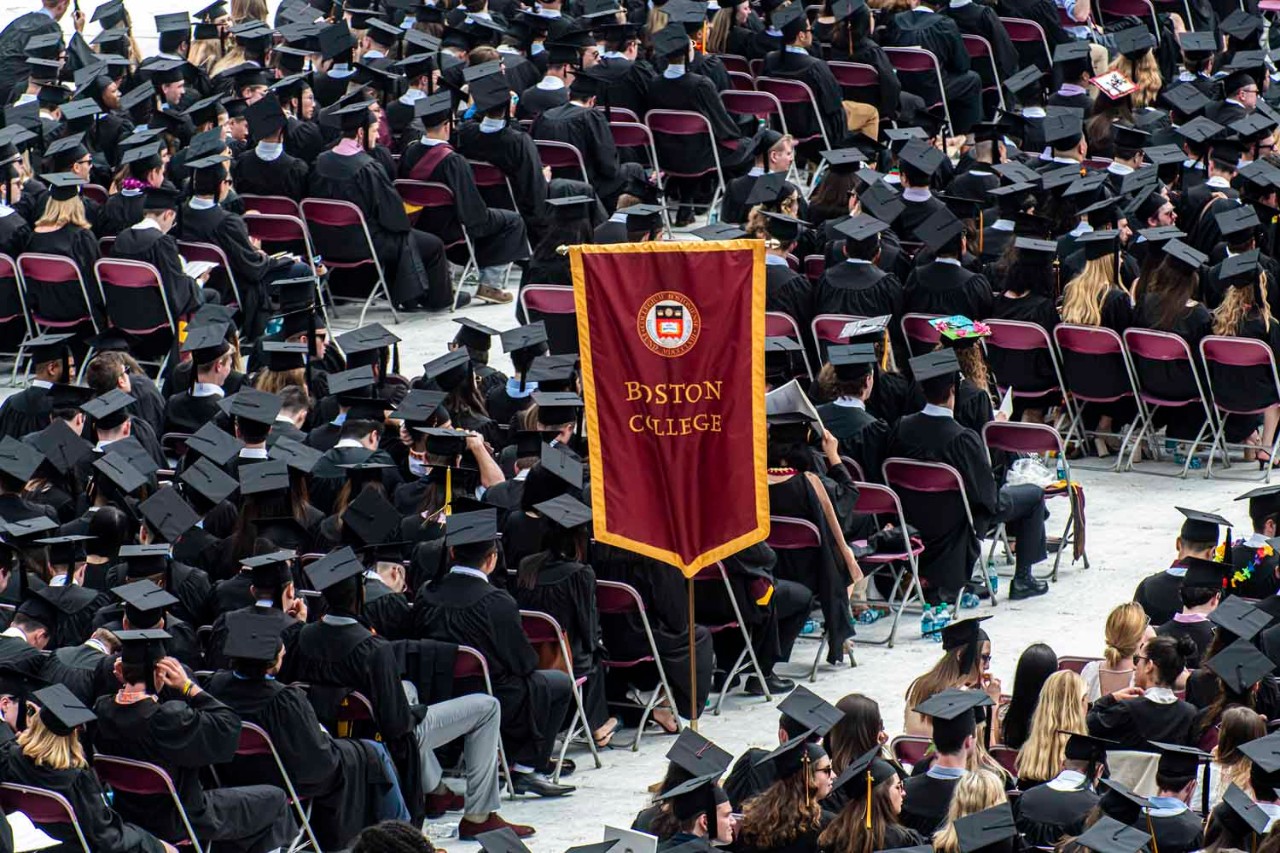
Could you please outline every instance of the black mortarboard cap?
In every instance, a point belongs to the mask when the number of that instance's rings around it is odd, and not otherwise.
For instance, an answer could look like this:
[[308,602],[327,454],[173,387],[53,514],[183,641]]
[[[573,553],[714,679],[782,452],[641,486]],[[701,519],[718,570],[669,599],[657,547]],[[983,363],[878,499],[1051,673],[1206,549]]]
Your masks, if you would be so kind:
[[1209,256],[1178,239],[1173,239],[1164,245],[1163,250],[1165,254],[1193,270],[1197,270],[1206,264]]
[[420,427],[415,430],[426,436],[426,452],[432,455],[443,456],[452,458],[464,452],[468,435],[466,431],[436,427]]
[[271,446],[268,452],[270,459],[284,461],[288,467],[304,474],[310,474],[323,456],[321,451],[290,438],[282,436]]
[[281,400],[278,395],[252,388],[244,387],[231,398],[230,414],[235,417],[270,426],[274,423],[281,408]]
[[308,566],[306,572],[316,590],[323,591],[350,578],[363,574],[364,567],[351,547],[342,547]]
[[497,509],[487,509],[470,512],[450,514],[446,519],[445,543],[451,547],[460,545],[477,544],[496,541],[499,537]]
[[1183,52],[1189,58],[1193,58],[1198,55],[1207,55],[1217,52],[1219,45],[1217,36],[1211,31],[1200,30],[1202,31],[1186,31],[1178,35],[1178,42]]
[[455,333],[455,340],[460,343],[473,349],[488,351],[491,347],[492,337],[502,333],[469,317],[460,318],[454,318],[454,322],[459,324],[461,328]]
[[1182,507],[1175,507],[1185,518],[1180,531],[1180,536],[1185,540],[1197,542],[1216,542],[1219,536],[1219,526],[1231,529],[1232,523],[1218,514]]
[[[1215,221],[1222,236],[1230,243],[1243,242],[1249,238],[1261,224],[1256,211],[1251,205],[1241,204],[1240,206],[1220,212],[1215,215]],[[1239,239],[1233,240],[1229,238],[1239,235]]]
[[964,223],[948,209],[944,207],[937,210],[916,228],[916,235],[924,244],[935,251],[940,251],[949,243],[965,231]]
[[40,721],[55,734],[64,737],[72,734],[75,729],[96,719],[96,714],[88,708],[63,684],[56,683],[35,691],[31,700],[40,707]]
[[1150,835],[1105,815],[1091,827],[1075,839],[1076,843],[1083,848],[1100,853],[1136,853],[1143,850],[1151,839]]
[[534,505],[534,509],[554,524],[565,529],[572,529],[589,523],[592,519],[592,509],[570,495],[565,494]]
[[1248,692],[1252,687],[1275,669],[1275,664],[1264,654],[1255,647],[1250,640],[1237,639],[1205,661],[1205,665],[1221,678],[1231,692],[1241,694]]
[[1229,256],[1220,264],[1218,273],[1219,284],[1229,287],[1253,287],[1258,281],[1257,273],[1261,260],[1261,252],[1257,248]]
[[1081,733],[1067,732],[1058,732],[1069,734],[1065,747],[1065,758],[1068,760],[1098,763],[1105,760],[1107,750],[1120,747],[1118,742]]
[[246,496],[256,494],[277,491],[287,491],[291,487],[286,463],[279,460],[268,460],[253,464],[240,466],[238,470],[241,494]]
[[451,351],[430,361],[423,365],[423,375],[426,379],[434,380],[441,390],[451,392],[461,386],[470,374],[471,368],[470,356],[465,349],[460,348]]
[[906,144],[899,153],[899,161],[907,166],[916,170],[927,177],[931,177],[942,165],[946,156],[939,150],[926,142],[914,138]]
[[187,440],[188,449],[193,450],[218,465],[224,465],[237,455],[244,443],[209,421],[205,424]]
[[259,612],[258,607],[228,613],[226,619],[227,635],[223,645],[222,652],[225,658],[258,661],[274,661],[282,644],[281,636],[282,630],[290,621],[281,614],[269,610]]
[[1219,30],[1226,35],[1236,39],[1248,39],[1262,28],[1263,23],[1260,15],[1250,13],[1242,9],[1236,8],[1228,16],[1219,22]]
[[44,460],[44,456],[34,447],[11,436],[5,436],[0,442],[0,471],[18,481],[25,482],[31,478],[39,466]]
[[687,49],[690,42],[689,35],[683,26],[673,22],[657,32],[653,37],[653,46],[655,55],[664,57],[679,53]]
[[1208,616],[1211,622],[1240,639],[1249,640],[1270,624],[1271,618],[1269,614],[1239,596],[1232,596],[1223,600]]
[[936,694],[915,707],[913,712],[939,720],[949,721],[960,718],[962,714],[973,711],[975,708],[994,704],[985,692],[977,690],[967,690],[952,688]]
[[200,516],[180,495],[175,487],[164,487],[137,506],[139,511],[150,527],[160,535],[165,542],[173,543],[200,520]]
[[1095,260],[1113,254],[1119,250],[1119,240],[1120,232],[1115,230],[1085,232],[1077,237],[1076,241],[1084,247],[1086,259]]
[[752,185],[746,202],[748,206],[779,204],[791,192],[786,179],[787,175],[785,172],[771,172],[756,178]]
[[1010,803],[1004,802],[979,812],[955,819],[953,824],[960,853],[975,853],[1017,836],[1018,832]]
[[1238,747],[1248,758],[1264,772],[1270,774],[1280,772],[1280,731],[1248,742]]
[[1250,831],[1256,834],[1261,834],[1265,832],[1270,823],[1270,816],[1246,793],[1234,783],[1231,783],[1223,796],[1223,802],[1243,823]]
[[581,489],[584,481],[584,469],[582,461],[576,458],[562,446],[545,444],[541,448],[540,462],[544,467],[574,489]]
[[1042,123],[1042,130],[1046,142],[1058,149],[1068,149],[1076,145],[1081,139],[1083,132],[1083,125],[1080,115],[1073,113],[1061,113],[1046,116]]
[[391,541],[400,528],[401,515],[380,492],[374,489],[363,489],[355,500],[350,503],[342,517],[343,526],[355,534],[363,545],[379,545]]
[[687,727],[680,732],[676,741],[665,755],[667,759],[694,777],[698,777],[718,773],[722,775],[732,762],[732,755],[698,733]]
[[[91,455],[93,446],[72,429],[62,419],[52,419],[49,425],[31,438],[31,443],[46,459],[54,468],[63,473],[69,472],[78,462]],[[76,388],[82,386],[66,386]]]
[[106,477],[126,494],[130,494],[147,484],[149,480],[148,476],[139,471],[125,456],[110,449],[104,456],[93,463],[93,468]]
[[584,404],[582,399],[577,394],[570,392],[551,392],[535,391],[532,396],[533,401],[538,407],[538,420],[543,424],[549,426],[571,423],[576,421],[579,413]]
[[1145,25],[1139,25],[1126,28],[1113,33],[1114,43],[1117,50],[1128,58],[1135,59],[1145,52],[1155,47],[1157,43],[1155,37]]
[[1223,126],[1203,116],[1200,116],[1176,127],[1176,132],[1191,142],[1198,143],[1204,143],[1213,139],[1226,130]]
[[166,609],[180,603],[178,598],[149,580],[143,579],[112,588],[111,592],[125,604],[127,617],[132,625],[155,626],[163,616]]
[[828,348],[828,361],[833,367],[838,378],[844,381],[856,381],[872,371],[878,360],[874,344],[851,344],[849,345],[835,345]]
[[833,227],[837,232],[852,240],[859,241],[867,240],[888,229],[889,225],[873,216],[861,214],[845,220]]
[[[226,499],[238,489],[239,483],[212,461],[202,456],[183,470],[179,476],[180,481],[186,486],[200,495],[211,504],[216,504]],[[281,437],[280,441],[287,440]]]
[[805,729],[812,731],[815,736],[823,736],[843,719],[843,714],[833,705],[807,688],[798,685],[778,706],[779,712]]
[[1158,772],[1163,775],[1176,776],[1194,776],[1199,765],[1212,760],[1212,755],[1190,746],[1153,741],[1147,742],[1156,749],[1160,754]]
[[486,853],[532,853],[529,849],[510,827],[504,827],[500,829],[478,834],[475,839]]
[[167,631],[160,629],[148,629],[115,632],[122,645],[121,658],[125,664],[139,666],[149,672],[156,662],[167,655],[165,641],[172,637]]

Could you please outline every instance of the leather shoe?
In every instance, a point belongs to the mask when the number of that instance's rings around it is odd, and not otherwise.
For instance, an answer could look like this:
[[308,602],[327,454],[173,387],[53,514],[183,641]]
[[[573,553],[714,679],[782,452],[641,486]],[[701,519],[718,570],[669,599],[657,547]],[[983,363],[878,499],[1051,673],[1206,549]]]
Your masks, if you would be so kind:
[[[770,673],[765,677],[765,682],[771,695],[779,695],[786,694],[794,688],[796,684],[793,680]],[[752,676],[747,679],[743,690],[747,695],[758,696],[764,696],[765,692],[756,676]]]
[[470,840],[483,833],[508,828],[512,830],[518,837],[527,837],[535,834],[536,830],[531,826],[511,823],[502,818],[497,812],[492,812],[484,821],[474,822],[464,818],[458,824],[458,839]]
[[425,808],[427,817],[433,819],[438,818],[449,811],[463,811],[465,804],[465,799],[462,795],[452,792],[437,794],[428,794],[425,799]]
[[560,776],[564,777],[572,775],[576,769],[576,764],[571,758],[565,758],[562,762],[557,759],[552,759],[548,771],[548,775],[555,772],[556,766],[560,765]]
[[543,797],[555,797],[562,796],[576,790],[575,786],[553,783],[549,779],[538,774],[513,772],[511,776],[513,789],[516,794],[532,794]]
[[1037,580],[1033,577],[1029,576],[1024,578],[1016,577],[1011,582],[1008,596],[1008,600],[1019,600],[1039,596],[1048,593],[1048,586],[1046,582]]

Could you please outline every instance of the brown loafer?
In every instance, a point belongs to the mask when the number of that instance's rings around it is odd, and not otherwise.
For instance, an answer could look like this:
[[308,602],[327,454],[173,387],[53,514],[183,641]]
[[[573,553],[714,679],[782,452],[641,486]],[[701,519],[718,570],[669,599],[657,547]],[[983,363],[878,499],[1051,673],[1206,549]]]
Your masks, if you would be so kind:
[[532,826],[509,823],[496,812],[492,812],[484,821],[474,822],[464,818],[458,823],[458,838],[463,839],[473,839],[480,834],[509,827],[518,837],[527,837],[533,835],[536,831]]

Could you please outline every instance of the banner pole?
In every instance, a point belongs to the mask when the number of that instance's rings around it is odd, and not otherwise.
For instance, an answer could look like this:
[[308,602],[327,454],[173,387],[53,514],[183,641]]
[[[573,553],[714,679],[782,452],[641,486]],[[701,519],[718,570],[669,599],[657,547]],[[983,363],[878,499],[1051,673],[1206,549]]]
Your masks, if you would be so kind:
[[694,583],[692,576],[687,580],[688,596],[688,623],[690,670],[690,726],[694,732],[698,732],[697,695],[696,687],[697,681],[697,670],[695,634]]

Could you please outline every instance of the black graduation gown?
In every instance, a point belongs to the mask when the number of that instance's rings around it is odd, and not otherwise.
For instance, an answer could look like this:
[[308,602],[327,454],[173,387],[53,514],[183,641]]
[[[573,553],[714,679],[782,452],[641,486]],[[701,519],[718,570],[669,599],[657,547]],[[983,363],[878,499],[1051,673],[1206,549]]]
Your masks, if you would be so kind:
[[137,190],[123,190],[109,196],[106,202],[102,207],[94,229],[98,237],[113,237],[141,221],[143,217],[144,192]]
[[1152,841],[1153,848],[1168,853],[1187,853],[1201,849],[1203,840],[1203,819],[1188,808],[1175,815],[1148,815],[1149,828],[1154,837]]
[[42,10],[37,10],[18,15],[8,23],[0,34],[0,92],[7,92],[15,85],[29,80],[30,70],[26,62],[25,46],[30,39],[37,36],[62,32],[59,23],[49,14]]
[[315,120],[305,121],[292,117],[286,118],[284,138],[285,153],[297,158],[310,166],[325,148],[325,133]]
[[[282,684],[278,680],[240,678],[227,669],[214,674],[206,686],[244,720],[261,726],[269,734],[299,796],[314,799],[311,822],[322,847],[333,849],[345,847],[362,828],[376,822],[377,799],[391,782],[371,744],[360,739],[332,737],[322,729],[303,689]],[[278,777],[275,766],[239,758],[225,773],[230,784],[245,784]]]
[[787,313],[794,316],[795,307],[807,304],[812,285],[805,276],[792,270],[783,258],[781,262],[766,262],[766,310]]
[[[722,169],[732,171],[741,167],[747,158],[740,128],[727,111],[714,84],[708,77],[692,72],[688,72],[676,78],[656,77],[650,81],[647,95],[649,109],[681,110],[697,112],[708,119],[715,140]],[[665,163],[677,163],[682,172],[698,172],[714,168],[713,155],[705,137],[672,137],[661,135],[656,138],[659,160]]]
[[219,403],[225,397],[215,394],[194,396],[191,391],[182,391],[169,398],[165,411],[165,432],[171,432],[192,434],[221,414]]
[[945,209],[945,203],[931,194],[927,199],[920,201],[903,200],[903,209],[892,223],[894,231],[902,240],[913,242],[920,242],[916,229],[939,210]]
[[890,430],[889,425],[864,409],[839,405],[833,402],[817,407],[823,424],[838,440],[841,456],[847,456],[857,462],[862,469],[864,479],[871,482],[882,482],[881,465],[886,453]]
[[[943,14],[920,9],[900,12],[893,17],[888,41],[893,45],[922,47],[929,50],[937,57],[941,70],[946,99],[955,128],[953,132],[966,133],[982,114],[981,92],[982,82],[978,74],[971,70],[970,60],[959,29],[955,21]],[[939,102],[943,95],[937,91],[936,77],[931,74],[918,75],[910,89],[931,105]]]
[[[162,843],[151,834],[124,820],[108,806],[102,787],[91,768],[57,770],[37,764],[23,754],[15,739],[0,745],[0,777],[7,782],[25,785],[60,794],[70,803],[90,849],[98,853],[161,853],[164,849]],[[69,845],[66,849],[78,848],[78,840],[72,827],[66,823],[36,824],[45,832]]]
[[1060,790],[1045,782],[1026,790],[1020,797],[1012,801],[1017,827],[1029,845],[1040,847],[1053,847],[1062,836],[1077,836],[1083,831],[1085,818],[1098,802],[1099,796],[1085,784],[1073,790]]
[[0,208],[4,212],[0,214],[0,252],[14,258],[26,250],[32,231],[30,224],[12,208]]
[[723,786],[736,812],[741,812],[743,803],[770,787],[776,779],[776,773],[772,763],[756,763],[767,754],[768,750],[752,747],[737,758],[724,781]]
[[602,58],[592,69],[607,85],[608,104],[612,107],[618,107],[630,110],[638,116],[643,117],[646,111],[648,89],[655,76],[653,69],[646,61],[635,62],[621,58]]
[[[1058,383],[1051,355],[1043,351],[1036,352],[1033,359],[1027,351],[1008,354],[996,348],[989,348],[987,355],[991,369],[999,379],[1002,386],[1015,388],[1019,391],[1033,391],[1048,388]],[[998,292],[993,299],[988,317],[992,319],[1000,319],[1036,323],[1051,335],[1053,329],[1060,320],[1052,299],[1036,293],[1031,293],[1015,299]]]
[[[80,271],[90,303],[98,311],[101,307],[101,300],[98,294],[94,264],[100,257],[97,241],[92,231],[68,224],[50,232],[32,231],[26,251],[65,257],[74,261]],[[28,307],[34,312],[53,317],[75,316],[84,312],[82,297],[77,293],[61,294],[62,288],[41,288],[27,291]]]
[[520,95],[516,110],[516,119],[526,121],[533,120],[547,110],[567,104],[569,100],[569,91],[567,86],[556,88],[541,88],[535,84],[524,89]]
[[814,287],[811,316],[800,319],[803,328],[808,329],[813,317],[822,314],[842,314],[873,317],[891,313],[896,319],[902,315],[905,293],[901,283],[895,275],[873,264],[846,261],[826,268]]
[[1168,636],[1176,638],[1185,636],[1191,639],[1196,645],[1198,652],[1194,657],[1188,657],[1186,664],[1187,668],[1193,670],[1198,668],[1213,638],[1213,624],[1207,620],[1198,622],[1182,622],[1172,619],[1158,626],[1156,632],[1158,636]]
[[[901,418],[891,439],[888,454],[922,460],[944,462],[956,468],[963,480],[977,531],[985,532],[998,507],[998,494],[985,448],[977,434],[951,418],[916,413]],[[979,554],[979,540],[962,511],[956,513],[953,498],[920,495],[912,500],[910,509],[926,547],[920,561],[920,575],[929,585],[949,592],[959,590],[969,578],[973,565]]]
[[[170,560],[164,588],[180,600],[169,611],[180,620],[194,625],[205,625],[212,619],[211,611],[212,585],[206,572],[175,560]],[[110,589],[129,582],[126,565],[122,562],[110,567],[106,573],[105,589]]]
[[848,134],[846,118],[842,104],[843,92],[830,69],[825,62],[805,53],[794,53],[784,48],[768,54],[764,59],[764,72],[766,76],[797,80],[806,83],[814,95],[820,113],[821,129],[815,121],[812,108],[805,104],[783,104],[783,110],[789,132],[799,140],[825,130],[828,141],[837,148]]
[[910,776],[904,783],[906,793],[899,819],[904,826],[917,832],[926,837],[930,837],[945,821],[953,793],[959,780],[947,778],[934,778],[926,773]]
[[365,582],[365,600],[363,614],[378,635],[390,640],[405,639],[408,635],[410,612],[410,604],[404,594],[394,592],[379,578],[367,576]]
[[[563,105],[546,110],[535,119],[531,131],[533,138],[564,142],[574,145],[583,156],[589,183],[593,185],[601,198],[608,198],[616,195],[627,176],[620,165],[614,140],[603,112],[570,102]],[[568,176],[576,179],[581,177],[575,167]]]
[[308,170],[307,162],[286,152],[273,160],[262,160],[254,149],[247,149],[235,159],[231,167],[231,175],[239,193],[257,195],[275,195],[298,199],[306,197]]
[[1107,695],[1097,700],[1089,710],[1087,718],[1089,735],[1118,741],[1120,749],[1150,751],[1149,742],[1156,742],[1194,746],[1198,739],[1194,724],[1197,711],[1193,705],[1181,700],[1170,704],[1158,704],[1144,697],[1118,701]]
[[[961,7],[945,6],[941,11],[955,22],[962,33],[982,36],[990,44],[997,71],[1002,79],[1016,73],[1020,67],[1016,50],[995,9],[981,3],[970,2]],[[974,199],[978,196],[967,196]]]
[[152,264],[159,271],[170,308],[176,318],[194,313],[203,301],[199,285],[183,271],[176,239],[171,235],[154,228],[144,228],[130,227],[119,233],[112,248],[112,257],[143,261]]
[[[395,303],[410,303],[421,297],[429,287],[428,272],[415,245],[416,241],[402,202],[391,181],[379,163],[363,151],[347,157],[329,150],[317,158],[309,176],[309,196],[342,200],[353,203],[361,209],[390,288]],[[311,226],[320,229],[323,236],[318,238],[332,251],[347,238],[323,226]]]
[[970,271],[961,266],[939,260],[935,260],[916,267],[907,278],[904,289],[903,311],[947,316],[959,314],[972,318],[989,317],[993,299],[991,286],[985,276]]
[[[530,136],[520,126],[509,123],[502,129],[493,133],[482,133],[478,122],[470,121],[457,126],[457,150],[469,159],[489,163],[502,171],[509,181],[517,210],[528,221],[541,217],[547,195],[547,182],[543,175],[535,144]],[[501,192],[483,193],[487,202],[492,206],[511,204],[504,187]]]
[[490,418],[499,423],[510,423],[515,416],[532,405],[532,396],[512,397],[507,394],[505,382],[502,386],[494,387],[486,397],[486,409],[489,413]]
[[1166,570],[1145,577],[1139,584],[1135,591],[1133,600],[1139,602],[1152,625],[1162,625],[1172,619],[1173,615],[1181,611],[1182,605],[1180,591],[1183,579],[1181,575],[1175,575]]
[[437,152],[420,141],[415,141],[404,151],[399,164],[399,177],[444,184],[453,191],[454,208],[435,211],[422,211],[418,225],[424,230],[437,234],[447,245],[462,239],[458,223],[467,230],[476,252],[476,262],[481,267],[499,266],[529,258],[529,249],[524,222],[516,212],[488,207],[478,189],[470,166],[465,158],[445,143],[441,144],[450,152],[436,162]]
[[480,650],[488,663],[493,692],[502,706],[502,735],[514,762],[546,754],[551,749],[556,731],[539,731],[537,707],[547,702],[541,683],[530,679],[538,664],[538,657],[522,630],[519,607],[508,593],[479,578],[450,571],[434,587],[419,591],[412,615],[414,636],[471,646]]
[[181,211],[181,239],[185,241],[209,243],[219,246],[227,256],[242,299],[250,302],[256,293],[259,301],[250,305],[261,305],[265,299],[264,277],[280,262],[275,262],[252,244],[243,218],[216,205],[207,209],[197,209],[186,204]]
[[49,425],[51,414],[51,406],[48,388],[39,385],[32,384],[0,402],[0,436],[8,436],[18,439],[28,434],[40,431]]

